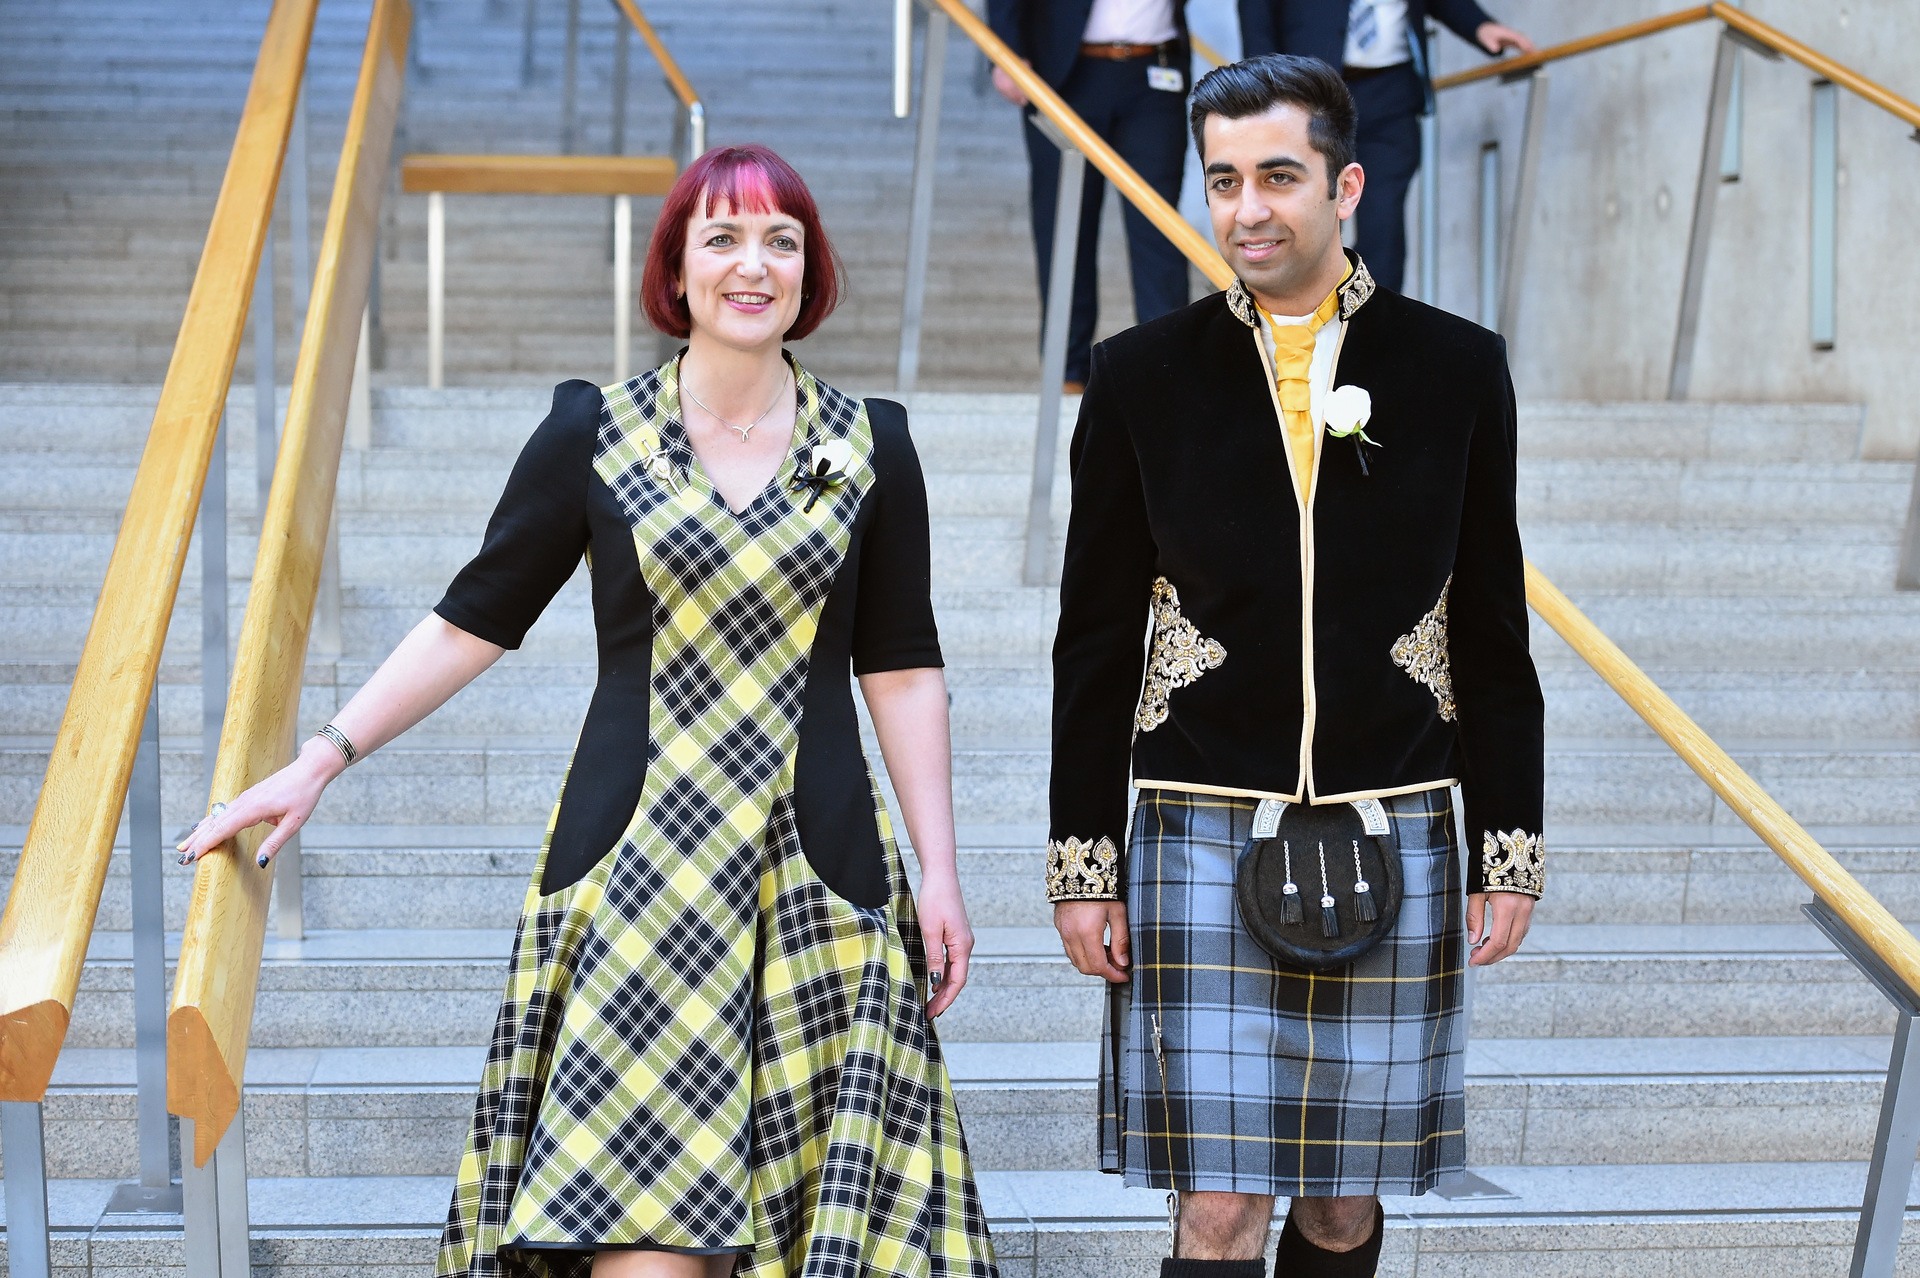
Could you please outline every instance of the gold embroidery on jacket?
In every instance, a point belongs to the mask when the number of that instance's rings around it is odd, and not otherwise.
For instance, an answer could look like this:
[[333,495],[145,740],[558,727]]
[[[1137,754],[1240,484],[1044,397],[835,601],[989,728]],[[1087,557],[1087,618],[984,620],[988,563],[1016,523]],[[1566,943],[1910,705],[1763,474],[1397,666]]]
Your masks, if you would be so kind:
[[1141,700],[1136,713],[1135,725],[1138,732],[1148,732],[1164,723],[1168,716],[1170,691],[1194,683],[1208,670],[1221,667],[1228,653],[1218,641],[1203,637],[1181,611],[1177,591],[1164,576],[1155,580],[1152,595],[1154,633]]
[[1448,654],[1447,603],[1451,580],[1449,576],[1433,609],[1417,623],[1411,632],[1398,638],[1390,650],[1391,659],[1414,679],[1428,688],[1436,700],[1440,719],[1454,722],[1456,715]]
[[[1375,294],[1377,286],[1364,263],[1356,258],[1354,268],[1340,287],[1339,317],[1343,321],[1350,318]],[[1250,292],[1240,280],[1236,279],[1226,290],[1226,302],[1231,313],[1248,327],[1258,329],[1261,325],[1257,306]]]
[[1066,839],[1049,841],[1046,851],[1046,887],[1049,901],[1092,899],[1116,899],[1120,896],[1117,847],[1111,838],[1103,836],[1095,840]]
[[1538,898],[1544,892],[1544,836],[1517,828],[1510,832],[1483,831],[1482,864],[1484,889],[1490,891],[1515,891]]

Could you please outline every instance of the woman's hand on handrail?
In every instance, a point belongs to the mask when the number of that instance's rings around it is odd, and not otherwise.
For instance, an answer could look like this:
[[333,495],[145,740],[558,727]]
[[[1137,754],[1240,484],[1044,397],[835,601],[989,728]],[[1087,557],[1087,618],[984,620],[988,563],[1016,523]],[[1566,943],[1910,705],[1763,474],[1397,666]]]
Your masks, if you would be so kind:
[[[431,613],[405,637],[362,688],[330,721],[353,746],[356,759],[372,753],[418,723],[493,664],[506,650],[457,627]],[[308,819],[327,785],[348,766],[341,749],[317,735],[306,742],[293,762],[227,801],[218,803],[177,848],[182,864],[190,864],[246,829],[264,822],[276,827],[258,849],[257,863],[263,867]]]

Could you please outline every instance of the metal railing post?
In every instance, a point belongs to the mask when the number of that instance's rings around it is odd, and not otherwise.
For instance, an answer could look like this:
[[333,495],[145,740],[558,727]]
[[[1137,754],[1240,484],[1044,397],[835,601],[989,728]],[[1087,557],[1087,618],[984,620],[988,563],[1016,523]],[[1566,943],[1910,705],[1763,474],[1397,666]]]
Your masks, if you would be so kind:
[[1514,359],[1513,350],[1518,330],[1517,322],[1527,249],[1533,222],[1532,214],[1544,137],[1550,78],[1542,71],[1527,73],[1527,102],[1501,279],[1498,331],[1508,338],[1510,365]]
[[1850,1268],[1850,1278],[1892,1278],[1920,1139],[1920,1052],[1914,1051],[1913,1023],[1920,1010],[1920,995],[1845,918],[1819,897],[1801,908],[1814,924],[1892,1004],[1897,1015],[1878,1126]]
[[1850,1270],[1850,1278],[1893,1278],[1920,1134],[1920,1055],[1913,1040],[1914,1016],[1904,1009],[1898,1014],[1874,1146]]
[[[190,1157],[183,1162],[183,1207],[186,1271],[193,1278],[248,1278],[250,1271],[250,1239],[244,1130],[244,1111],[237,1113],[206,1165],[196,1167]],[[193,1147],[193,1119],[183,1119],[182,1148]]]
[[690,164],[701,157],[707,148],[707,124],[704,103],[697,101],[687,106],[686,111],[688,138],[688,149],[686,163]]
[[910,112],[911,66],[911,41],[913,0],[895,0],[893,8],[893,112],[896,119],[906,119]]
[[1418,235],[1420,300],[1429,305],[1438,305],[1438,250],[1439,238],[1438,215],[1438,127],[1437,107],[1420,118],[1421,165],[1419,176],[1419,218]]
[[256,426],[255,450],[257,495],[256,514],[263,519],[277,452],[278,436],[276,417],[276,368],[273,259],[275,238],[270,230],[261,254],[251,305]]
[[631,25],[623,15],[617,15],[612,85],[612,109],[610,153],[624,155],[629,89]]
[[1499,325],[1499,293],[1500,149],[1497,140],[1482,144],[1479,163],[1478,280],[1478,321],[1485,328],[1497,330]]
[[444,384],[444,319],[445,231],[444,192],[434,191],[428,194],[428,386],[433,389],[441,389]]
[[1717,42],[1707,120],[1695,196],[1667,394],[1669,401],[1685,400],[1689,392],[1717,194],[1732,87],[1735,43],[1724,33]]
[[1920,458],[1916,458],[1914,479],[1902,538],[1900,559],[1896,574],[1896,588],[1902,590],[1920,590]]
[[228,431],[224,412],[217,432],[204,485],[197,526],[201,544],[202,619],[201,636],[201,700],[202,774],[209,787],[225,714],[229,678],[228,589],[227,546]]
[[577,91],[580,13],[580,0],[567,0],[562,95],[562,125],[561,154],[572,154],[576,151]]
[[304,79],[296,101],[287,161],[290,226],[291,276],[290,280],[294,343],[297,351],[303,334],[309,305],[313,269],[311,251],[311,216],[308,161],[309,131],[308,93]]
[[42,1106],[40,1102],[0,1102],[0,1146],[4,1146],[5,1164],[4,1191],[8,1269],[12,1278],[52,1278],[52,1269]]
[[520,74],[520,81],[522,88],[531,87],[534,77],[535,64],[536,0],[525,0],[523,15],[522,46]]
[[1814,350],[1831,350],[1835,346],[1837,309],[1838,87],[1827,80],[1813,82],[1811,112],[1810,307],[1810,339]]
[[108,1209],[117,1212],[178,1212],[182,1201],[173,1181],[175,1159],[174,1120],[166,1109],[168,983],[166,970],[159,711],[157,687],[149,701],[128,790],[129,863],[136,1050],[136,1096],[139,1168],[138,1182],[117,1186]]
[[631,349],[631,328],[634,303],[632,280],[632,195],[620,194],[614,200],[614,325],[615,329],[614,380],[623,383],[629,376]]
[[1060,138],[1060,165],[1042,345],[1040,393],[1026,532],[1023,579],[1027,585],[1046,585],[1051,569],[1051,510],[1056,451],[1079,234],[1080,212],[1086,162],[1084,154]]
[[909,219],[902,317],[897,368],[897,391],[902,394],[912,393],[916,385],[921,344],[943,84],[950,21],[944,12],[931,12],[927,20]]

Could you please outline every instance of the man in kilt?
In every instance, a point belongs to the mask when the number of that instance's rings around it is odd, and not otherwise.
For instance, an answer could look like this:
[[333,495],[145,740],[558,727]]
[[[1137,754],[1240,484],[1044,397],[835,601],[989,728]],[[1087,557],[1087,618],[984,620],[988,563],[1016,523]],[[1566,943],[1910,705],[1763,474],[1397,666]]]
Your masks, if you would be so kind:
[[[1339,236],[1363,196],[1352,101],[1339,73],[1318,60],[1273,54],[1217,69],[1195,86],[1190,109],[1216,243],[1239,279],[1231,288],[1097,346],[1072,448],[1073,497],[1056,645],[1048,892],[1067,955],[1081,972],[1111,981],[1101,1123],[1103,1169],[1174,1194],[1175,1244],[1162,1278],[1256,1278],[1277,1196],[1291,1200],[1275,1263],[1279,1278],[1374,1274],[1381,1247],[1380,1194],[1418,1195],[1465,1166],[1463,967],[1495,963],[1519,948],[1542,887],[1543,701],[1530,653],[1515,499],[1515,410],[1502,339],[1468,322],[1378,287]],[[1253,937],[1236,904],[1235,873],[1260,820],[1324,816],[1337,804],[1368,815],[1396,848],[1398,910],[1364,954],[1326,970],[1277,958]],[[1333,903],[1326,860],[1291,852],[1286,875],[1310,882],[1330,935],[1372,914]],[[1452,787],[1459,786],[1467,857],[1458,856]],[[1138,796],[1127,835],[1129,776]]]

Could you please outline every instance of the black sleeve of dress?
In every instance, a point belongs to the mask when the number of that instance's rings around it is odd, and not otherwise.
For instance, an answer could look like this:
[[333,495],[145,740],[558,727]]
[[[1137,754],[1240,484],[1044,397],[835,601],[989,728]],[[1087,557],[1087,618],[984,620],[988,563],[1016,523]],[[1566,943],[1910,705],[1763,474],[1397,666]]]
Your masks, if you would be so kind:
[[599,427],[601,391],[587,381],[571,380],[556,387],[550,412],[523,448],[489,522],[480,552],[458,573],[434,611],[450,624],[506,649],[518,649],[531,625],[577,568],[589,539],[586,494]]
[[1484,54],[1485,50],[1477,42],[1476,33],[1480,25],[1495,20],[1473,0],[1432,0],[1431,13],[1440,22]]
[[875,514],[861,542],[852,642],[852,664],[855,675],[894,670],[943,666],[931,597],[929,512],[924,478],[908,429],[905,407],[891,401],[867,400],[872,435]]
[[1463,828],[1469,842],[1468,891],[1509,890],[1540,896],[1544,881],[1541,839],[1544,778],[1544,701],[1530,652],[1523,556],[1516,515],[1516,420],[1514,394],[1502,340],[1486,376],[1487,389],[1470,443],[1463,516],[1448,604],[1448,647],[1462,759]]
[[1072,500],[1060,590],[1060,616],[1053,652],[1054,683],[1047,890],[1051,899],[1117,899],[1125,896],[1118,849],[1124,841],[1134,723],[1145,667],[1145,640],[1157,553],[1148,520],[1138,460],[1102,346],[1094,348],[1090,381],[1084,395],[1070,453]]

